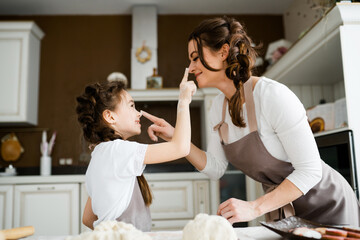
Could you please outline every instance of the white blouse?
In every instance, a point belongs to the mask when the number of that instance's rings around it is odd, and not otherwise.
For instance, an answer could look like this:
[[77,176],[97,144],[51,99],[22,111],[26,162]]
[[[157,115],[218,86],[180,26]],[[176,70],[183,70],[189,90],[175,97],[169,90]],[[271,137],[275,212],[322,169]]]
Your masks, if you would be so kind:
[[[274,157],[280,160],[291,163],[294,168],[294,170],[287,178],[305,194],[322,179],[322,173],[321,160],[316,143],[307,120],[306,112],[302,104],[293,92],[284,85],[280,83],[262,76],[255,86],[253,92],[258,130],[261,139],[268,152]],[[205,168],[201,171],[207,175],[212,179],[219,179],[224,173],[228,164],[224,151],[220,142],[218,131],[214,131],[213,127],[221,121],[222,117],[222,108],[225,95],[222,93],[214,98],[210,113],[210,117],[211,135],[206,153],[207,161]],[[229,143],[239,140],[250,132],[247,122],[247,116],[245,103],[243,109],[244,120],[246,124],[246,128],[239,128],[232,123],[227,106],[225,120],[229,127]]]
[[94,222],[94,227],[101,222],[107,220],[116,220],[128,207],[132,197],[134,186],[136,182],[136,177],[141,175],[145,168],[144,160],[146,151],[148,145],[142,144],[136,142],[117,139],[112,141],[102,142],[96,146],[91,155],[91,160],[86,172],[86,189],[92,201],[92,209],[94,214],[98,216],[98,220]]

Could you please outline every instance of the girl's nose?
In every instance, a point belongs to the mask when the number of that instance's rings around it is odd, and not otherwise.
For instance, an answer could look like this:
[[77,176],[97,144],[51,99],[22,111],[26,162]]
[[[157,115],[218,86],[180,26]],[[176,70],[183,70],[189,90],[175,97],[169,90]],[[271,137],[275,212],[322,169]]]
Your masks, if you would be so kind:
[[139,118],[142,117],[142,111],[140,109],[140,113],[138,110],[137,113]]

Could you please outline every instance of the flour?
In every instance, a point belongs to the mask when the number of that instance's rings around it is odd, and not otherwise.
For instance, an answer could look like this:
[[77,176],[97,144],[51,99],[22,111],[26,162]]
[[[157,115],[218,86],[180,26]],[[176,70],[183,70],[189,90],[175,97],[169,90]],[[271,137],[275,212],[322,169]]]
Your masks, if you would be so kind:
[[152,240],[152,238],[146,234],[135,228],[132,224],[128,224],[123,222],[111,221],[104,221],[95,227],[94,231],[90,232],[85,232],[79,235],[80,236],[70,237],[66,238],[66,240],[86,240],[84,239],[91,240]]
[[201,213],[196,216],[195,219],[187,223],[183,230],[183,235],[182,240],[220,240],[224,239],[229,240],[237,240],[236,234],[231,224],[224,218],[220,216],[203,214]]

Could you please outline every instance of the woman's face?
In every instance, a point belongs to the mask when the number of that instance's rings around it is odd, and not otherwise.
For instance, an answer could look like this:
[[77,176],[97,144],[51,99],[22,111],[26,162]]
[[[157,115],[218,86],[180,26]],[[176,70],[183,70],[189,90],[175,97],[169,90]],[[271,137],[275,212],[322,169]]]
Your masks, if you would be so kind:
[[204,67],[200,60],[197,48],[196,40],[190,40],[188,44],[188,54],[190,62],[189,68],[189,72],[194,74],[200,88],[211,87],[217,87],[220,82],[225,76],[225,68],[222,56],[220,51],[216,52],[212,51],[207,47],[203,47],[203,56],[206,63],[211,67],[215,69],[222,69],[219,71],[211,71]]
[[120,92],[121,100],[117,105],[114,111],[112,111],[113,117],[115,121],[112,127],[123,139],[127,139],[132,136],[141,134],[141,128],[140,119],[141,115],[135,108],[135,104],[133,99],[127,91]]

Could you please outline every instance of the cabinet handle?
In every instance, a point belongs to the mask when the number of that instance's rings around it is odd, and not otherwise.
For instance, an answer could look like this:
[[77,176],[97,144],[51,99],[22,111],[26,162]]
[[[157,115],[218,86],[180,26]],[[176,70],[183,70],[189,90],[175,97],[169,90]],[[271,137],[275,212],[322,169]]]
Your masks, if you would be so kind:
[[44,191],[55,190],[55,187],[38,187],[37,190],[40,191]]
[[205,213],[205,205],[203,201],[200,201],[200,206],[199,207],[200,213]]

